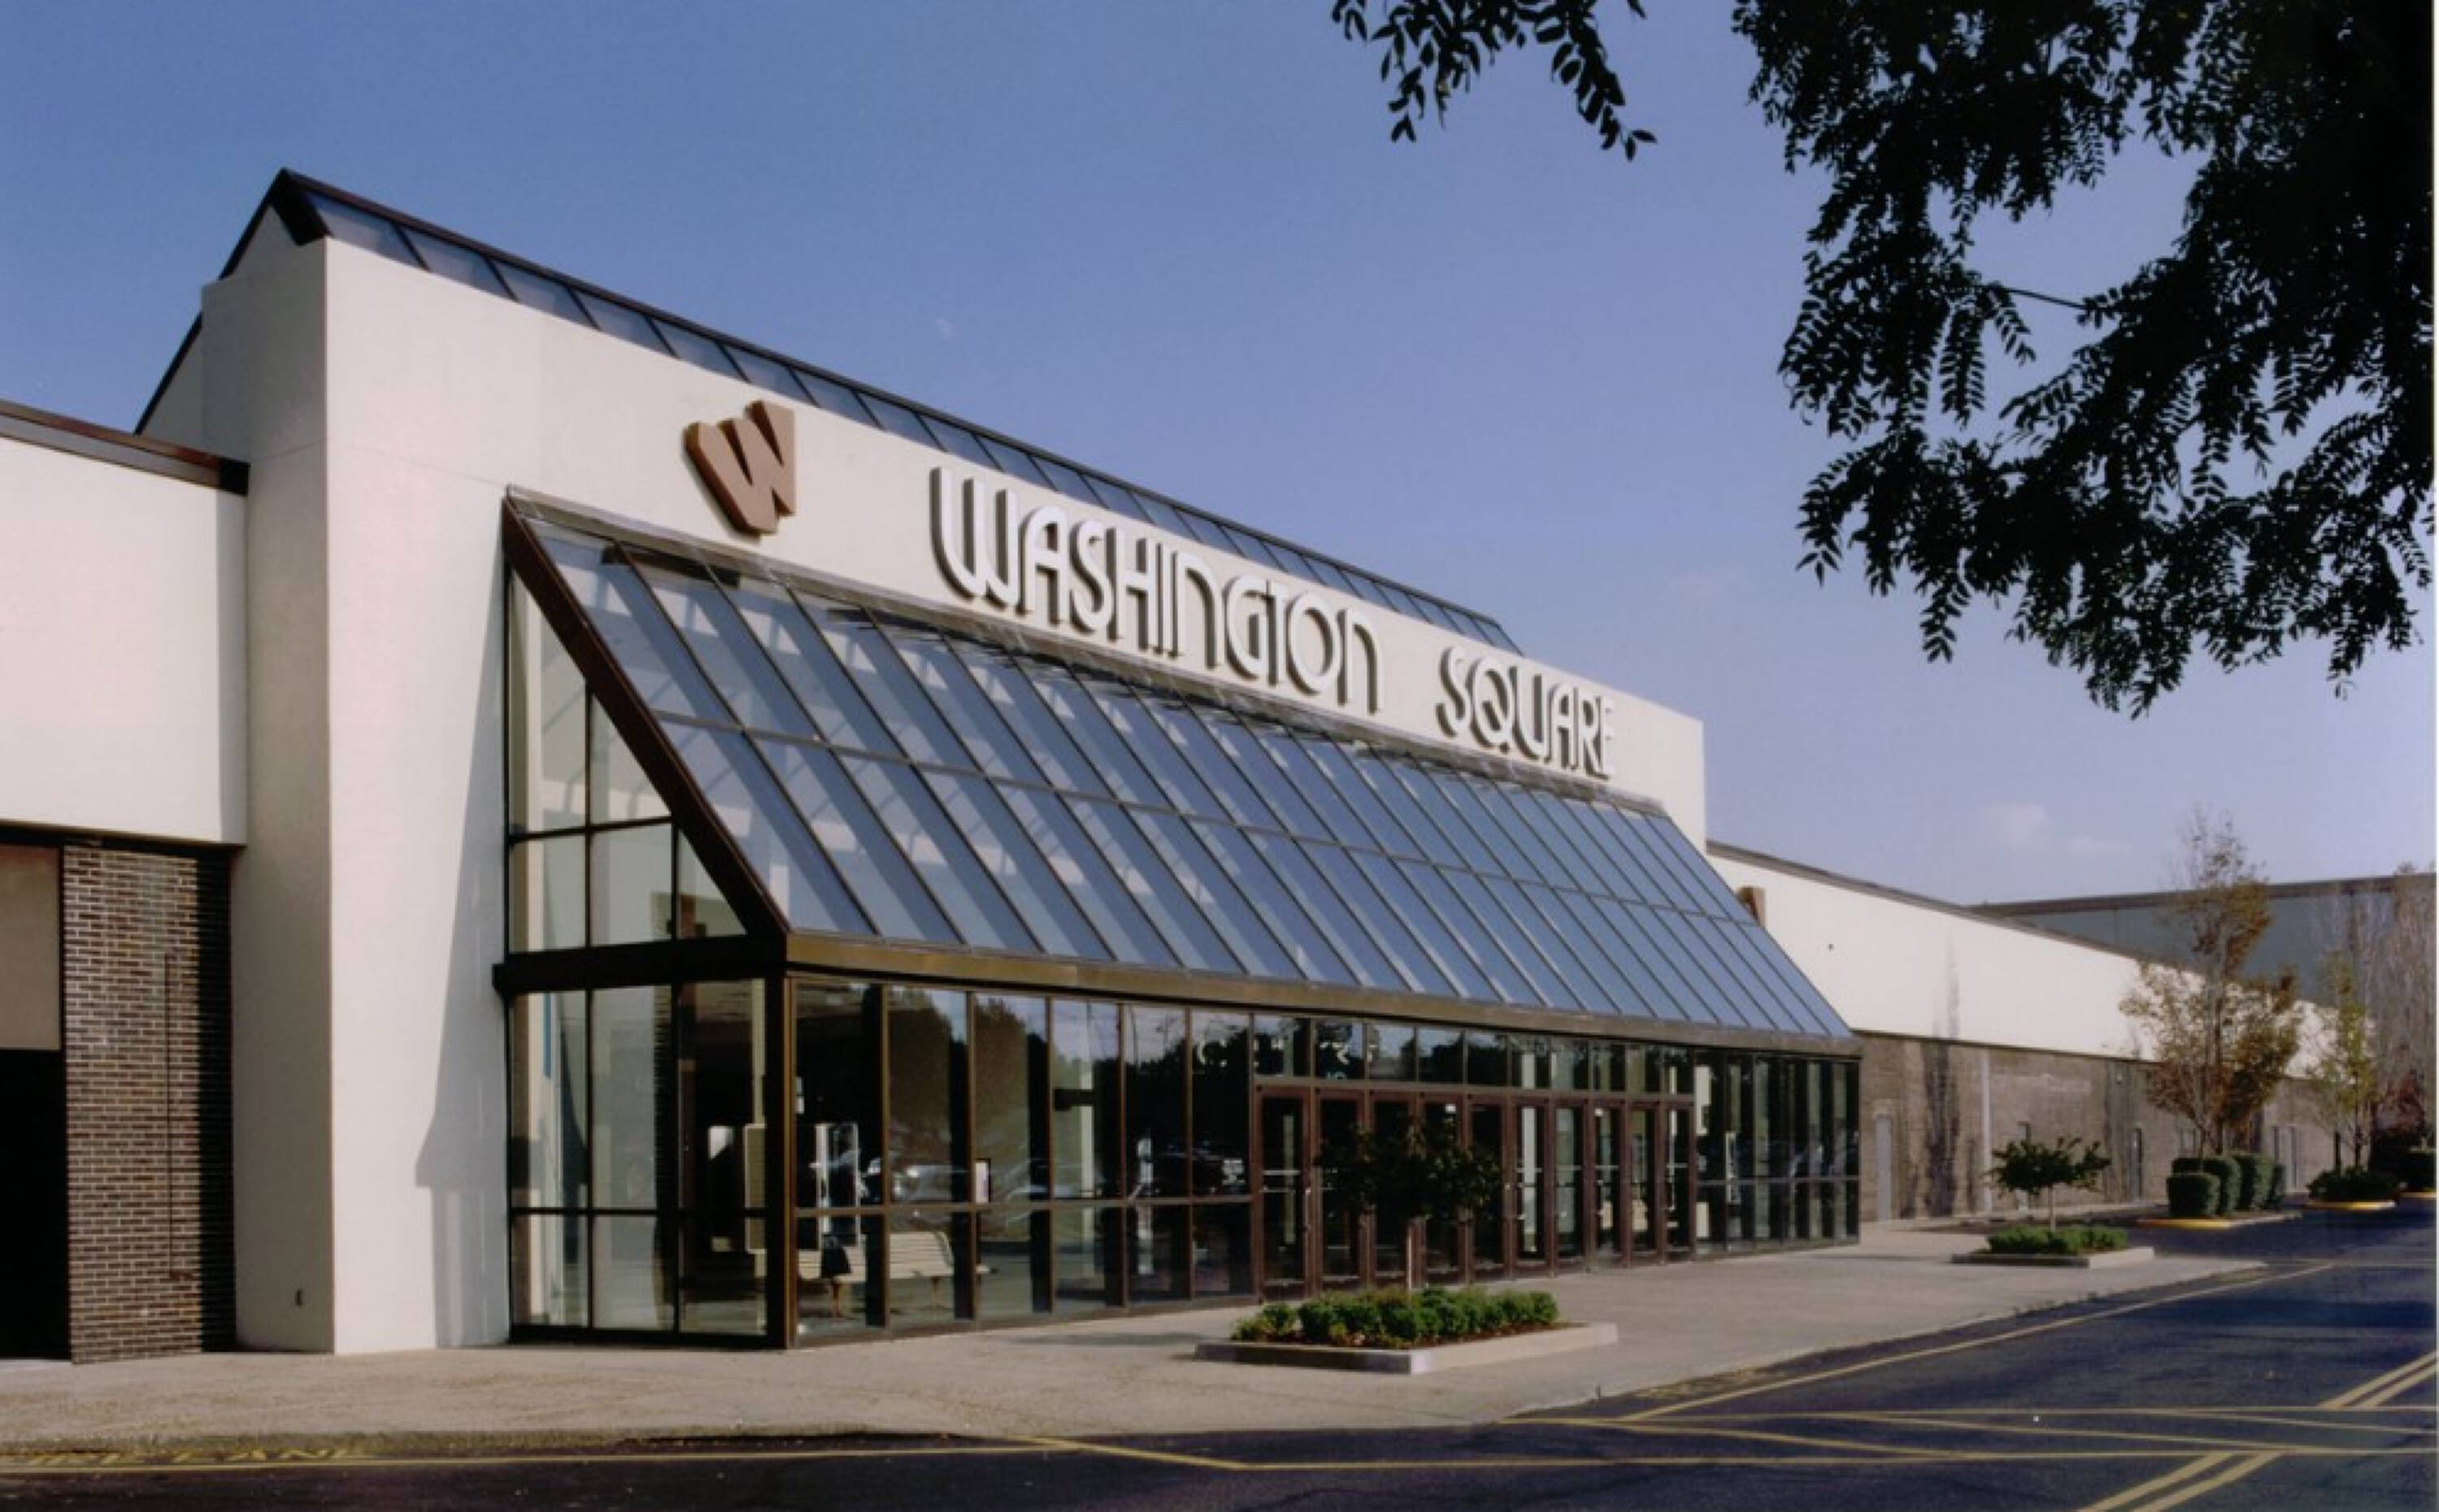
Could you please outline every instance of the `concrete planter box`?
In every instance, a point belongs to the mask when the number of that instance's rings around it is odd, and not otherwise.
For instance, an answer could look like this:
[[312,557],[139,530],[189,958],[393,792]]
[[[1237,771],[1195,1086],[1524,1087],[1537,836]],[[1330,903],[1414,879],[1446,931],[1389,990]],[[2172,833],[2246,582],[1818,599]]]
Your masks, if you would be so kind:
[[2301,1215],[2295,1211],[2275,1211],[2220,1218],[2145,1217],[2136,1220],[2137,1226],[2144,1227],[2186,1230],[2225,1230],[2296,1220]]
[[1540,1331],[1409,1350],[1358,1348],[1218,1341],[1199,1343],[1194,1354],[1197,1360],[1245,1364],[1280,1365],[1398,1375],[1416,1375],[1450,1369],[1539,1358],[1585,1348],[1612,1346],[1618,1342],[1615,1324],[1565,1325]]
[[2148,1247],[2134,1247],[2122,1250],[2075,1255],[2038,1255],[1996,1254],[1985,1252],[1974,1252],[1952,1256],[1953,1263],[2038,1268],[2077,1269],[2108,1269],[2148,1262],[2154,1258],[2154,1251]]

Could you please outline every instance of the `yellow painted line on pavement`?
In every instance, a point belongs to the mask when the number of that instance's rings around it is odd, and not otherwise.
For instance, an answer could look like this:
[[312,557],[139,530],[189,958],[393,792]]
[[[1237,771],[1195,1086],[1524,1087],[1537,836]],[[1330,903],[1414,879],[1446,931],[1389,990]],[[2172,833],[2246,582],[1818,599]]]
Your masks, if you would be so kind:
[[2427,1384],[2426,1378],[2431,1374],[2430,1368],[2427,1366],[2359,1403],[2362,1407],[2375,1409],[2384,1406],[2408,1393],[2421,1389]]
[[2036,1437],[2096,1438],[2236,1451],[2284,1446],[2264,1446],[2254,1439],[2227,1439],[2166,1433],[2151,1433],[2114,1430],[1985,1422],[1897,1414],[1861,1415],[1857,1421],[1905,1427],[1928,1428],[1952,1432],[1981,1432]]
[[1593,1418],[1545,1418],[1532,1420],[1536,1424],[1557,1424],[1602,1429],[1643,1435],[1668,1434],[1700,1437],[1715,1437],[1832,1450],[1843,1453],[1868,1451],[1901,1457],[1941,1457],[1947,1451],[1904,1446],[1885,1446],[1858,1441],[1831,1439],[1755,1430],[1687,1425],[1682,1422],[1647,1425],[1626,1420]]
[[2280,1458],[2277,1453],[2266,1453],[2240,1460],[2204,1480],[2189,1484],[2163,1497],[2143,1503],[2137,1512],[2164,1512],[2211,1491],[2222,1488],[2251,1475]]
[[1068,1452],[1085,1453],[1196,1468],[1220,1470],[1238,1470],[1247,1468],[1240,1463],[1193,1455],[1118,1445],[1044,1436],[1024,1436],[1018,1442]]
[[[2391,1434],[2431,1434],[2439,1430],[2416,1425],[2346,1421],[2333,1416],[2317,1418],[2277,1415],[2272,1412],[2254,1412],[2210,1409],[2148,1408],[2133,1410],[2146,1414],[2194,1418],[2202,1421],[2242,1422],[2311,1429],[2323,1432]],[[2317,1411],[2321,1409],[2296,1409],[2300,1412]]]
[[2385,1373],[2323,1404],[2326,1407],[2339,1409],[2381,1405],[2376,1398],[2391,1386],[2411,1385],[2419,1375],[2431,1369],[2439,1360],[2438,1350]]
[[218,1458],[199,1457],[206,1451],[177,1451],[166,1459],[113,1450],[99,1454],[74,1451],[0,1460],[0,1478],[12,1476],[206,1474],[325,1469],[350,1470],[654,1464],[748,1460],[788,1462],[1016,1455],[1041,1451],[1022,1442],[918,1448],[797,1450],[760,1450],[742,1447],[725,1450],[653,1450],[468,1454],[379,1455],[349,1450],[303,1455],[293,1451],[232,1450]]
[[2145,1497],[2166,1491],[2207,1472],[2234,1457],[2228,1453],[2201,1456],[2174,1470],[2083,1508],[2081,1512],[2122,1512]]
[[1895,1364],[1910,1362],[2004,1343],[2070,1327],[2077,1326],[2285,1279],[2307,1276],[2326,1267],[2317,1265],[2288,1272],[2275,1272],[2252,1278],[2017,1329],[1988,1337],[1888,1356],[1816,1373],[1759,1383],[1703,1397],[1665,1404],[1628,1415],[1627,1420],[1647,1420],[1794,1386],[1813,1384]]

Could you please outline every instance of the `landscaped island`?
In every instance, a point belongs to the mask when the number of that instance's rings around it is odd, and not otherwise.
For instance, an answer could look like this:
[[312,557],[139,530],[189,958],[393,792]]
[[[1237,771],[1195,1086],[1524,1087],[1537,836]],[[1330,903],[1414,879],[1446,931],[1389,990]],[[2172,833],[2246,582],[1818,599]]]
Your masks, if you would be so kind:
[[1470,1287],[1460,1290],[1428,1288],[1413,1291],[1392,1289],[1267,1305],[1237,1324],[1230,1336],[1236,1343],[1378,1349],[1414,1349],[1544,1330],[1559,1326],[1556,1298],[1544,1291],[1491,1291]]

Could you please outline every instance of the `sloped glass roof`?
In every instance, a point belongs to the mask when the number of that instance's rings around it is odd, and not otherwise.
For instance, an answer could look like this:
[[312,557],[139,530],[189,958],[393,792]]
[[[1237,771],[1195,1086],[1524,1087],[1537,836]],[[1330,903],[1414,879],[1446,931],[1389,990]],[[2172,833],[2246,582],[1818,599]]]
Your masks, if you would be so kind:
[[825,596],[801,585],[523,515],[563,587],[792,932],[1406,994],[1629,1021],[1844,1038],[1840,1020],[1665,815],[1446,766],[1391,747],[1324,734]]
[[299,241],[331,237],[400,262],[705,368],[1069,496],[1295,577],[1354,595],[1377,606],[1512,652],[1521,649],[1495,619],[1193,507],[1073,464],[1041,449],[704,328],[297,175],[282,172],[267,202]]

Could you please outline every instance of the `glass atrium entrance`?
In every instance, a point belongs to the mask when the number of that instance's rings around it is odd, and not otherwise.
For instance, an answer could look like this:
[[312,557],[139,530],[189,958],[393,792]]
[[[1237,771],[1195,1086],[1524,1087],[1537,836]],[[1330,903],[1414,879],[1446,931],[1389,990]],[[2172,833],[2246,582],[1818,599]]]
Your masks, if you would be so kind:
[[1420,749],[1325,732],[864,607],[682,543],[641,542],[512,499],[503,533],[508,554],[507,959],[497,969],[508,1049],[512,1320],[518,1335],[791,1344],[1351,1289],[1401,1278],[1408,1241],[1353,1207],[1335,1173],[1354,1133],[1438,1126],[1498,1156],[1504,1179],[1497,1209],[1421,1226],[1420,1267],[1433,1283],[1490,1282],[1851,1236],[1857,1051],[1842,1023],[1664,813]]

